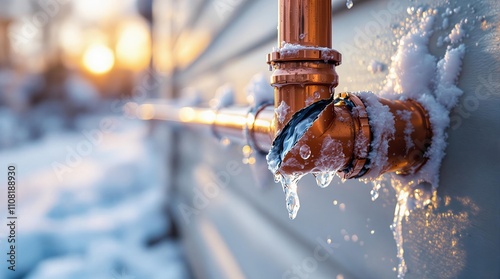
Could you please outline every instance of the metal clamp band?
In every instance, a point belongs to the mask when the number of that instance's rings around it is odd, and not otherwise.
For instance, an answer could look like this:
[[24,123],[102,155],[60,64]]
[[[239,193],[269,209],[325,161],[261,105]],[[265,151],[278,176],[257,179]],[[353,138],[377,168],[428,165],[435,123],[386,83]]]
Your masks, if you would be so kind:
[[356,109],[356,115],[353,117],[355,125],[355,140],[362,140],[367,142],[364,144],[354,144],[354,153],[352,162],[345,170],[339,170],[338,174],[342,179],[359,178],[367,172],[367,166],[369,162],[368,156],[370,151],[371,141],[371,130],[369,125],[368,116],[365,105],[359,97],[353,94],[345,93],[340,93],[334,101],[336,105],[338,103],[343,103],[350,109],[351,113]]
[[267,151],[260,150],[256,144],[255,143],[255,139],[252,132],[256,117],[260,112],[268,106],[274,104],[270,102],[264,102],[264,103],[251,107],[250,108],[247,114],[245,126],[243,130],[245,140],[246,140],[247,145],[251,147],[252,150],[255,150],[261,153],[267,153]]

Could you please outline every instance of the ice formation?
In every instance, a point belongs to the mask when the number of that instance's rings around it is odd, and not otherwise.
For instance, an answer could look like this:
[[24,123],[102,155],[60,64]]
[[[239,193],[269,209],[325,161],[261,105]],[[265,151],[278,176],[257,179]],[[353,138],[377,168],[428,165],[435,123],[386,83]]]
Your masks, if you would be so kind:
[[[330,104],[332,100],[322,100],[318,101],[296,113],[296,116],[290,120],[276,138],[271,149],[266,157],[269,169],[275,176],[275,182],[281,182],[286,198],[286,204],[290,219],[295,219],[300,206],[297,190],[297,183],[305,174],[296,174],[288,175],[280,173],[279,170],[282,165],[284,158],[303,136],[309,128],[318,117],[325,107]],[[322,146],[326,148],[333,147],[332,143],[326,139]],[[327,152],[323,152],[322,156],[328,159],[329,157]],[[296,164],[291,159],[285,164]],[[304,156],[308,155],[305,149]]]
[[[462,66],[462,60],[465,54],[465,46],[462,42],[467,36],[467,19],[460,21],[444,36],[440,36],[437,41],[438,46],[446,46],[445,55],[439,59],[430,52],[429,48],[431,36],[440,31],[449,27],[452,13],[459,13],[460,8],[452,9],[448,7],[440,15],[437,8],[408,7],[409,18],[403,22],[404,26],[398,30],[397,50],[392,57],[384,87],[377,95],[384,98],[396,100],[412,99],[417,101],[425,108],[429,115],[433,136],[430,143],[413,143],[410,136],[413,131],[410,121],[404,130],[408,148],[414,144],[424,144],[429,146],[425,154],[427,162],[418,172],[404,176],[391,173],[377,177],[386,161],[389,141],[394,134],[394,116],[388,107],[379,102],[372,92],[360,92],[356,93],[365,103],[373,136],[369,158],[372,177],[365,177],[364,181],[373,183],[371,194],[372,200],[377,199],[379,190],[384,182],[388,181],[396,191],[397,201],[393,222],[391,226],[396,243],[399,262],[397,270],[398,278],[403,278],[407,270],[404,258],[402,227],[403,220],[412,210],[424,207],[432,202],[439,183],[439,171],[446,147],[446,130],[450,123],[450,111],[457,103],[463,92],[457,85]],[[295,217],[298,209],[297,183],[301,176],[283,177],[277,179],[282,182],[287,194],[287,206],[291,218]],[[328,184],[336,170],[329,172],[315,173],[319,185]],[[305,47],[285,44],[281,51],[285,53],[297,51]],[[369,64],[369,71],[380,72],[382,67],[376,62]],[[279,155],[271,150],[268,156],[268,162]],[[333,151],[325,151],[329,160],[334,160]],[[270,170],[276,174],[277,166],[269,163]],[[404,112],[398,112],[401,119],[409,118]],[[288,138],[294,138],[293,144],[299,140],[289,135]],[[307,154],[304,146],[300,153]]]
[[276,112],[277,120],[280,122],[278,123],[283,123],[285,119],[287,114],[290,107],[290,106],[287,105],[285,101],[282,101],[279,106],[275,109],[275,114]]
[[[415,15],[406,27],[407,32],[400,37],[397,52],[392,58],[391,64],[385,86],[379,95],[389,99],[415,99],[429,112],[433,135],[432,141],[425,155],[428,161],[417,173],[405,176],[399,176],[395,174],[387,174],[373,180],[372,199],[376,199],[383,180],[387,178],[397,194],[397,202],[393,222],[391,226],[397,246],[397,255],[399,262],[397,270],[399,278],[403,278],[407,270],[404,258],[402,227],[403,220],[413,209],[420,208],[430,204],[437,188],[439,183],[439,171],[441,162],[445,154],[446,142],[446,128],[450,125],[449,112],[455,106],[463,92],[456,84],[461,70],[462,60],[465,54],[465,46],[461,44],[455,47],[453,45],[461,42],[465,35],[463,22],[456,25],[445,39],[438,43],[449,43],[443,58],[438,59],[429,52],[429,44],[430,38],[439,27],[435,22],[438,15],[437,9],[429,9]],[[386,139],[379,136],[378,129],[389,129],[379,124],[381,114],[388,113],[381,108],[377,108],[369,103],[372,108],[367,109],[374,135],[374,145],[380,145],[378,155],[370,154],[384,159]],[[448,7],[444,14],[443,27],[448,24],[448,16],[454,12]],[[368,93],[361,92],[360,96],[367,102]],[[410,135],[412,127],[408,126],[404,133]],[[390,131],[382,131],[383,135],[391,135]],[[391,117],[383,116],[387,121]],[[377,138],[382,138],[382,142],[378,142]],[[425,187],[428,182],[432,187]]]

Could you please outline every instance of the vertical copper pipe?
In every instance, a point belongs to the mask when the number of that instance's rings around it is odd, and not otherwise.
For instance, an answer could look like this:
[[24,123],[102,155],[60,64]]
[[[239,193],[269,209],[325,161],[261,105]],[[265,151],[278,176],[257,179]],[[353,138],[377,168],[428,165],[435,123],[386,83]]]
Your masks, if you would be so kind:
[[[341,58],[339,53],[331,49],[331,0],[310,1],[306,0],[279,0],[279,24],[278,45],[280,49],[268,55],[268,63],[273,66],[275,70],[271,78],[271,83],[275,88],[274,92],[275,98],[275,107],[277,111],[275,132],[280,132],[294,113],[316,101],[330,98],[333,92],[333,88],[338,85],[338,77],[334,67],[340,64]],[[295,45],[291,49],[289,44]]]

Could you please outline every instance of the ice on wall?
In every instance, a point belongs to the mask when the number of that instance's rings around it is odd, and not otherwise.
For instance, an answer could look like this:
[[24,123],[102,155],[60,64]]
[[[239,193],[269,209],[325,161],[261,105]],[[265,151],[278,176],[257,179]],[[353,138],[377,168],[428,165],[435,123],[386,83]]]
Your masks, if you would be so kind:
[[462,59],[465,53],[465,48],[463,44],[455,47],[448,45],[443,58],[439,59],[429,52],[429,40],[435,29],[435,20],[438,15],[437,11],[431,9],[416,17],[414,22],[408,26],[408,33],[400,37],[397,51],[392,60],[385,86],[379,96],[391,99],[413,99],[421,103],[429,113],[433,132],[433,139],[429,150],[426,155],[430,159],[419,173],[410,180],[424,180],[437,187],[439,180],[439,168],[446,144],[445,139],[445,130],[449,124],[449,112],[455,105],[463,92],[456,84],[461,70]]
[[[398,278],[403,278],[407,270],[404,258],[402,227],[403,220],[411,211],[428,205],[435,196],[435,191],[439,184],[439,172],[441,161],[445,155],[446,143],[446,130],[450,123],[450,110],[455,106],[463,92],[457,85],[462,66],[462,60],[465,54],[465,46],[462,42],[467,37],[468,23],[467,18],[454,25],[450,30],[446,30],[453,20],[451,14],[460,12],[459,8],[449,8],[408,7],[409,18],[402,22],[402,28],[398,28],[397,50],[392,57],[383,89],[376,95],[393,100],[403,100],[412,99],[417,101],[425,108],[429,115],[433,135],[431,143],[410,143],[413,129],[409,120],[404,132],[407,148],[413,144],[430,144],[425,155],[427,162],[418,172],[404,176],[397,175],[393,173],[379,176],[387,162],[388,143],[394,135],[394,116],[388,107],[379,102],[373,92],[360,92],[356,93],[365,103],[373,136],[371,144],[369,172],[370,177],[364,177],[365,181],[373,181],[372,199],[376,200],[383,181],[390,181],[397,194],[397,202],[393,222],[391,226],[396,242],[399,262],[397,270]],[[429,47],[432,36],[438,36],[437,41],[438,46],[446,48],[443,57],[438,57],[430,52]],[[285,44],[280,50],[282,54],[294,53],[306,47],[296,45]],[[293,196],[287,191],[287,206],[294,205],[288,198],[292,196],[292,201],[298,200],[297,193],[297,180],[293,179]],[[386,69],[376,61],[372,61],[368,67],[369,72],[377,73]],[[282,103],[276,110],[280,123],[285,119],[281,117],[286,104]],[[319,178],[318,184],[331,180],[331,176],[327,173]],[[293,206],[293,210],[289,209],[291,216],[297,214],[298,206]],[[408,118],[404,112],[399,112],[399,117],[404,120]],[[303,154],[308,157],[304,146]],[[332,152],[328,152],[332,161]],[[356,145],[363,144],[356,141]],[[445,34],[436,34],[438,31]]]
[[[447,36],[438,38],[438,46],[447,46],[443,58],[435,57],[429,50],[430,39],[438,30],[447,28],[450,20],[449,16],[454,13],[451,8],[446,8],[440,19],[438,9],[410,8],[408,13],[414,16],[406,21],[406,26],[400,36],[396,53],[392,56],[388,74],[383,90],[377,94],[383,98],[404,100],[409,99],[415,99],[425,108],[429,115],[433,134],[432,141],[425,155],[428,159],[427,163],[416,173],[405,176],[401,176],[394,174],[386,174],[377,178],[372,177],[373,183],[372,198],[376,199],[383,180],[389,180],[392,186],[396,190],[397,200],[393,223],[391,227],[396,241],[399,263],[397,268],[398,278],[403,278],[407,270],[404,258],[402,227],[403,219],[414,209],[421,208],[431,203],[432,199],[439,184],[439,171],[441,162],[445,154],[447,136],[446,131],[450,123],[449,112],[457,103],[463,92],[457,85],[462,66],[462,60],[465,54],[465,44],[460,44],[466,36],[464,20],[454,26]],[[372,145],[379,148],[373,148],[376,154],[370,153],[370,159],[375,161],[374,166],[383,162],[387,139],[391,134],[389,126],[393,126],[390,121],[389,112],[370,98],[370,93],[360,91],[359,96],[368,104],[367,110],[374,137]],[[405,134],[411,134],[411,127],[406,127]],[[385,138],[379,134],[386,135]]]

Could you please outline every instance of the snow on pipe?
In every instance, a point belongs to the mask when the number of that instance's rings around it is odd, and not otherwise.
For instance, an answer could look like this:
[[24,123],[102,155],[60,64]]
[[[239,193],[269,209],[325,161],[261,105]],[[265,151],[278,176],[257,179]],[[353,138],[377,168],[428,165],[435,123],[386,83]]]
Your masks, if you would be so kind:
[[294,217],[298,208],[296,196],[296,183],[304,174],[311,173],[315,175],[320,186],[328,186],[335,173],[344,179],[366,177],[377,177],[386,172],[396,172],[402,174],[408,174],[417,171],[425,162],[424,154],[432,136],[431,129],[427,114],[423,107],[414,101],[389,100],[377,97],[370,93],[357,94],[343,93],[333,97],[334,88],[338,85],[338,77],[334,68],[341,64],[341,55],[331,48],[331,0],[305,1],[279,0],[279,8],[278,49],[269,54],[267,62],[274,70],[271,80],[274,91],[276,114],[276,137],[267,158],[269,168],[276,176],[276,180],[281,181],[285,192],[290,218]]

